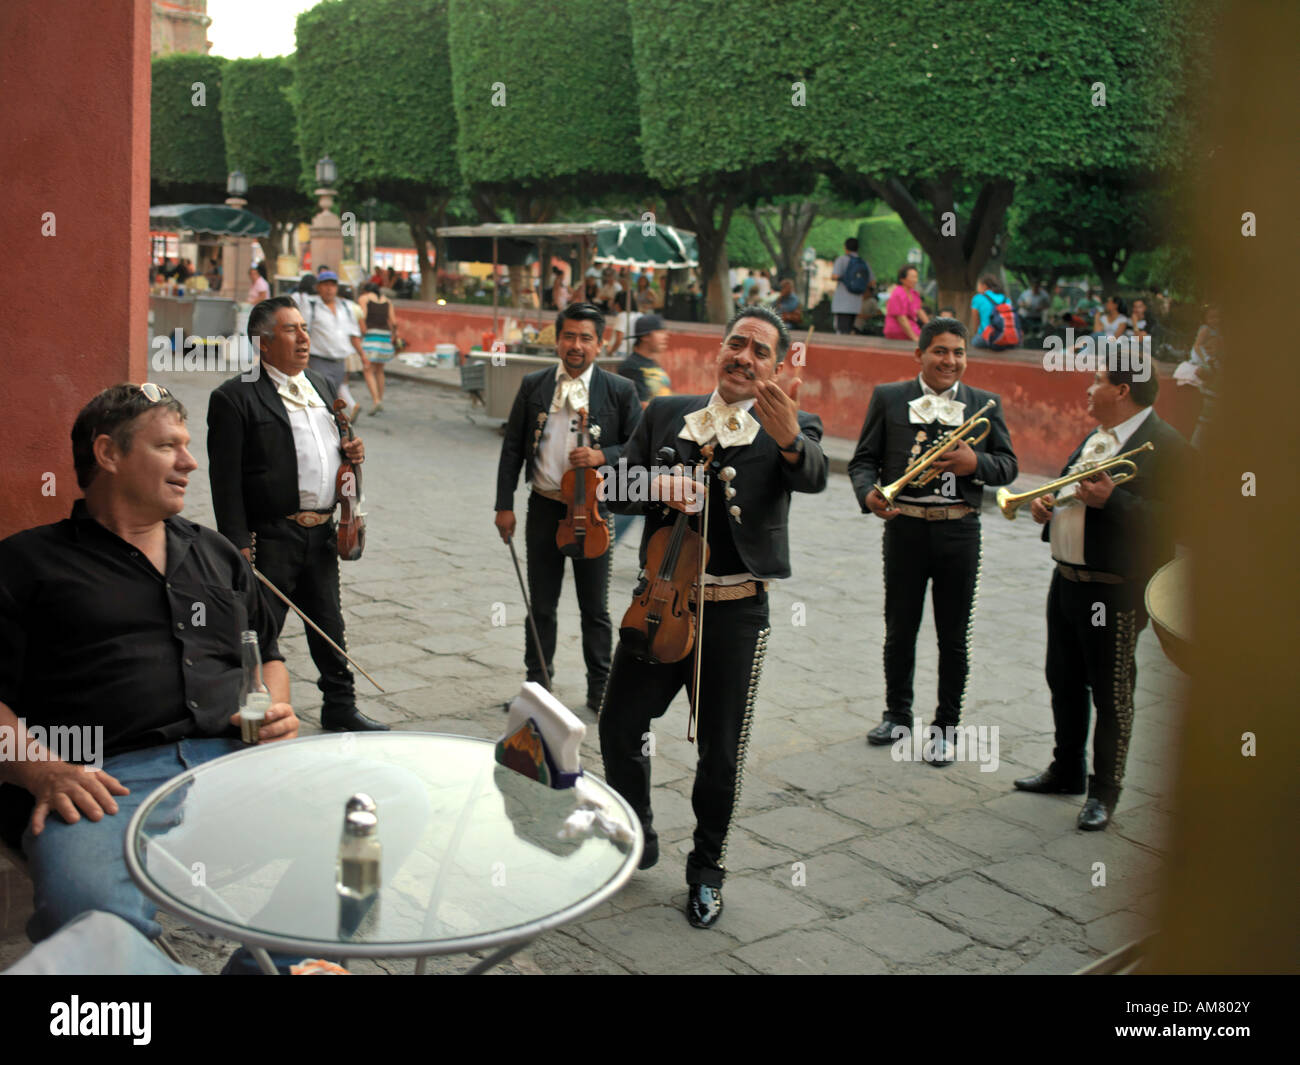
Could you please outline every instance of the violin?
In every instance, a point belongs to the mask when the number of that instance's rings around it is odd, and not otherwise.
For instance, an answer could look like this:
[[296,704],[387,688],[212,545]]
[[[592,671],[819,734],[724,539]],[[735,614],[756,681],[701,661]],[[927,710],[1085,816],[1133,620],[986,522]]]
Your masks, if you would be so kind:
[[[600,557],[608,550],[610,542],[608,523],[600,513],[598,503],[600,476],[595,469],[588,467],[581,469],[571,469],[562,476],[560,492],[567,506],[566,514],[557,527],[556,542],[561,553],[569,557],[590,559]],[[584,408],[579,412],[578,447],[589,447],[587,432],[588,411]]]
[[[645,570],[647,576],[645,586],[634,598],[623,618],[620,630],[620,641],[636,658],[655,663],[681,662],[695,647],[697,618],[690,605],[690,598],[707,565],[709,550],[704,536],[689,527],[690,515],[679,510],[672,526],[656,530],[647,544]],[[664,448],[658,453],[663,465],[672,465],[678,456],[671,448]],[[712,444],[701,449],[706,463],[712,459]]]
[[[344,561],[354,561],[361,558],[365,543],[365,520],[359,508],[362,490],[359,466],[351,461],[345,452],[336,477],[336,497],[341,507],[339,524],[337,530],[337,545],[338,557]],[[341,444],[356,438],[345,412],[347,405],[343,398],[335,399],[333,407],[334,416],[339,429]]]

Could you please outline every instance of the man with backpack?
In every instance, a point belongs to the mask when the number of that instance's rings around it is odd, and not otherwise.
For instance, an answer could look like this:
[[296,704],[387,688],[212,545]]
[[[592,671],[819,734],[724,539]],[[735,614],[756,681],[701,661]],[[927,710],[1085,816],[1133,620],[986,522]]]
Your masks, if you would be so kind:
[[845,240],[845,252],[835,260],[832,270],[836,285],[832,298],[832,309],[835,333],[851,335],[855,318],[861,309],[862,299],[873,279],[869,265],[858,254],[859,242],[855,237]]
[[978,281],[976,294],[972,297],[971,310],[972,347],[1002,350],[1018,346],[1022,342],[1023,332],[1015,308],[1002,291],[1001,282],[992,274],[985,274]]

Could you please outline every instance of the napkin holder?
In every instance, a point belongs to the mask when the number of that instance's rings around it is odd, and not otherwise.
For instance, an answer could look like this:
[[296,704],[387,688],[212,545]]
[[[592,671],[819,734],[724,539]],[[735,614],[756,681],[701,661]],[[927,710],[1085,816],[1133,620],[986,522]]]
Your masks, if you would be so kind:
[[571,788],[582,774],[579,751],[587,727],[543,686],[526,681],[510,706],[505,733],[496,743],[495,758],[498,763],[554,789]]

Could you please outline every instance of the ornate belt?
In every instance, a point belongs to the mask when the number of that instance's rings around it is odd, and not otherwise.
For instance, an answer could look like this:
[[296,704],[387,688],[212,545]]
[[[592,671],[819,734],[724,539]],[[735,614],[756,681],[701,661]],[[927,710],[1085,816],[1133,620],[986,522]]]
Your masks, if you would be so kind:
[[333,509],[326,511],[301,511],[286,516],[286,520],[292,521],[303,527],[311,528],[330,522],[334,513]]
[[952,520],[961,518],[973,512],[973,508],[965,504],[949,506],[922,506],[896,502],[893,506],[904,516],[923,519],[929,521]]
[[[727,601],[739,600],[756,596],[760,590],[765,590],[767,582],[763,581],[748,581],[737,584],[729,585],[713,585],[705,584],[704,589],[704,602]],[[695,600],[696,596],[692,593],[691,600]]]
[[1090,582],[1110,584],[1121,584],[1126,583],[1126,579],[1117,575],[1099,571],[1081,569],[1059,562],[1056,567],[1062,576],[1073,582]]

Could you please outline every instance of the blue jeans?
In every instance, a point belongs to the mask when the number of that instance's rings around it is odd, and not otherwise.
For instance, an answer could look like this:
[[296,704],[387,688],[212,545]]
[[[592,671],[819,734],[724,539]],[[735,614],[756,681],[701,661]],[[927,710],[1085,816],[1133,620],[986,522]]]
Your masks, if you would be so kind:
[[171,961],[133,928],[114,915],[89,910],[73,920],[6,970],[4,975],[83,975],[106,976],[137,975],[200,975],[197,969]]
[[185,770],[244,748],[238,739],[203,738],[148,748],[105,759],[103,770],[132,790],[129,795],[115,797],[119,812],[92,823],[83,813],[80,820],[69,825],[58,814],[50,813],[40,836],[33,836],[29,827],[21,840],[34,884],[34,913],[26,928],[32,942],[42,941],[87,910],[106,911],[122,918],[152,940],[162,934],[154,916],[157,907],[133,885],[124,858],[126,825],[145,799],[158,787]]

